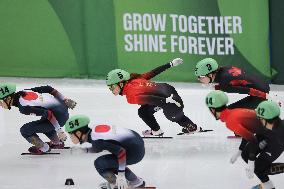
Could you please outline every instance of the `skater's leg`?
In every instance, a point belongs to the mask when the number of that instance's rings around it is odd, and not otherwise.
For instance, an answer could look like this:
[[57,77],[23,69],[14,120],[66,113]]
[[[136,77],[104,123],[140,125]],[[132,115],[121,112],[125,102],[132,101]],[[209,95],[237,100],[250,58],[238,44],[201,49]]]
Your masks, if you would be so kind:
[[[69,116],[68,110],[65,104],[61,104],[61,105],[54,107],[52,107],[52,111],[56,119],[61,127],[63,127],[67,120],[68,120]],[[59,149],[64,148],[64,143],[61,141],[60,140],[55,130],[52,130],[52,131],[44,133],[50,140],[49,144],[51,148]]]
[[35,150],[35,151],[39,149],[44,152],[49,150],[49,149],[48,145],[41,140],[38,136],[37,133],[48,133],[53,131],[54,129],[53,125],[47,120],[43,119],[35,121],[34,121],[24,124],[20,129],[20,131],[22,135],[29,143],[33,144],[35,148],[34,148],[30,150]]
[[[23,137],[29,142],[35,145],[36,146],[42,145],[44,143],[40,140],[35,140],[35,138],[39,138],[37,134],[37,133],[41,133],[50,132],[55,129],[54,128],[48,121],[49,120],[36,120],[38,121],[34,121],[24,124],[20,129],[20,131]],[[35,143],[34,141],[36,141],[36,145]]]
[[[127,165],[131,165],[139,163],[143,158],[145,154],[145,148],[143,139],[137,134],[138,136],[129,141],[132,145],[131,149],[128,149],[127,155],[126,162]],[[145,181],[141,178],[135,175],[129,168],[130,167],[126,167],[125,172],[126,179],[128,180],[128,183],[131,188],[140,187],[142,187],[144,184],[145,186]]]
[[128,181],[133,181],[137,180],[138,177],[127,167],[126,166],[125,172],[125,176]]
[[51,130],[53,131],[43,133],[54,143],[60,143],[60,141],[57,134],[55,130]]
[[128,182],[128,185],[132,188],[141,187],[145,186],[145,181],[141,178],[137,176],[127,167],[126,166],[125,172],[125,176]]
[[[263,183],[268,181],[269,180],[268,173],[269,175],[269,171],[273,165],[273,162],[281,155],[282,151],[275,146],[269,145],[271,146],[267,146],[259,155],[256,159],[255,162],[255,173],[262,182]],[[280,171],[279,173],[281,173]]]
[[107,154],[109,155],[104,155],[97,158],[94,163],[96,169],[99,174],[108,182],[112,184],[115,184],[116,182],[116,178],[115,174],[117,173],[118,169],[119,166],[117,157],[116,156],[112,154]]
[[44,133],[50,140],[51,141],[46,143],[50,146],[51,149],[63,149],[65,145],[64,142],[60,141],[60,140],[56,131],[54,130],[52,130],[52,131]]
[[179,124],[179,125],[183,127],[183,129],[182,131],[186,133],[193,132],[197,130],[198,130],[198,128],[196,124],[191,121],[188,117],[184,115],[183,108],[181,107],[179,107],[173,104],[166,104],[163,108],[164,115],[165,115],[167,119],[173,122],[175,122]]
[[158,107],[157,106],[147,105],[142,105],[138,110],[138,114],[141,119],[154,131],[158,131],[160,128],[159,124],[157,122],[155,116],[154,118],[154,113],[156,113],[158,109]]
[[52,108],[52,111],[54,115],[56,118],[56,119],[61,127],[63,127],[67,120],[68,120],[69,116],[68,109],[66,105],[65,104],[61,104],[63,105],[57,106]]
[[262,150],[261,151],[257,157],[255,161],[255,168],[254,172],[256,176],[260,179],[262,187],[266,189],[267,188],[271,189],[274,188],[275,188],[271,180],[270,180],[268,175],[273,174],[278,174],[283,172],[278,170],[279,171],[272,173],[271,171],[274,165],[280,165],[281,167],[281,164],[274,164],[273,162],[282,154],[282,150],[278,148],[278,146],[268,144],[268,146]]
[[142,105],[138,110],[138,114],[141,119],[152,129],[150,130],[146,130],[141,133],[145,136],[150,136],[154,135],[159,136],[163,135],[164,132],[161,130],[159,125],[156,120],[154,116],[154,112],[155,113],[161,109],[160,107],[149,105]]

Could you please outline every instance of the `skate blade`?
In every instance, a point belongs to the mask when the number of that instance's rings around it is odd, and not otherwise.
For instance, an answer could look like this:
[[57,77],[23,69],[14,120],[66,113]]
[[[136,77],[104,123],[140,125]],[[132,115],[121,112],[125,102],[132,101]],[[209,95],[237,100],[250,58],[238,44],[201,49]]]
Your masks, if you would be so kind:
[[147,137],[141,137],[144,139],[171,139],[174,137],[170,137],[158,136],[149,136]]
[[35,154],[28,152],[24,153],[21,153],[21,155],[34,155],[38,156],[43,155],[57,155],[61,153],[53,152],[45,152],[41,154]]
[[243,138],[239,136],[235,136],[231,135],[233,136],[227,136],[228,139],[241,139]]
[[202,130],[188,133],[183,133],[183,132],[176,134],[179,135],[191,135],[197,133],[210,132],[214,130],[208,129],[206,130]]
[[63,148],[51,148],[51,150],[59,150],[70,149],[72,147],[66,146]]

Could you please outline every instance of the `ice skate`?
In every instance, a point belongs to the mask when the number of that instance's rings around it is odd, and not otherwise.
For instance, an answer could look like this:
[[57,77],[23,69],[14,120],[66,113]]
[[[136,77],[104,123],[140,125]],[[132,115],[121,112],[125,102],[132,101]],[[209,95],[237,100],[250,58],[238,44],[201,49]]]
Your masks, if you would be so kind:
[[65,145],[64,142],[61,142],[55,143],[52,141],[48,142],[45,142],[49,145],[50,149],[64,149]]
[[263,189],[262,185],[260,183],[259,185],[254,186],[250,189]]
[[112,184],[108,182],[104,182],[100,184],[99,187],[101,189],[118,189],[116,185],[114,184]]
[[28,149],[29,152],[34,155],[41,155],[50,151],[50,146],[49,148],[48,144],[44,143],[45,144],[41,147],[39,147],[33,146]]
[[148,130],[142,131],[142,135],[145,137],[153,137],[154,136],[161,137],[165,134],[164,133],[160,128],[158,131]]
[[145,187],[145,181],[141,178],[137,177],[137,180],[133,181],[128,181],[129,188],[132,189],[137,188],[141,188]]
[[[262,184],[258,184],[258,185],[252,187],[251,189],[264,189],[264,186]],[[269,189],[275,189],[275,187],[271,188]]]
[[183,127],[182,132],[182,133],[186,134],[190,134],[202,131],[202,128],[197,126],[196,124],[190,124],[185,127]]

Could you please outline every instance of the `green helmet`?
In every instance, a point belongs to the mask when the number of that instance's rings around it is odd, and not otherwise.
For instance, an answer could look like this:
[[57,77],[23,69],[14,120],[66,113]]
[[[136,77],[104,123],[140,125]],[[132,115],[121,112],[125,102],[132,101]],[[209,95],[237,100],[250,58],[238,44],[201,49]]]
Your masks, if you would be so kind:
[[227,105],[228,101],[228,97],[223,91],[217,90],[213,90],[215,91],[211,91],[206,97],[206,101],[205,101],[207,106],[210,108],[219,108],[224,106]]
[[8,96],[16,92],[16,85],[11,83],[2,83],[4,84],[0,84],[0,99],[3,99]]
[[90,120],[87,116],[83,115],[76,115],[71,117],[70,117],[67,121],[64,126],[65,126],[65,131],[68,133],[72,133],[77,130],[84,127],[87,127],[90,122]]
[[280,108],[278,104],[270,100],[266,100],[268,101],[264,101],[259,104],[255,110],[258,117],[263,118],[268,120],[271,119],[278,117],[280,114]]
[[205,76],[210,73],[217,70],[218,69],[218,65],[217,61],[211,58],[207,58],[200,60],[196,65],[195,71],[195,75],[198,77],[203,76]]
[[111,71],[107,74],[106,83],[108,85],[116,84],[122,81],[125,81],[130,79],[130,74],[124,70],[120,69],[116,69]]

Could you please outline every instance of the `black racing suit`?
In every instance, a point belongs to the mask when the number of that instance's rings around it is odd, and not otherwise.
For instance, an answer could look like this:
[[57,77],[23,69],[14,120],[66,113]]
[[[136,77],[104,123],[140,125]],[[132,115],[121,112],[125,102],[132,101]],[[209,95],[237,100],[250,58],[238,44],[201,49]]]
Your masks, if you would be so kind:
[[49,139],[54,140],[59,140],[56,133],[56,129],[62,128],[69,117],[68,109],[63,100],[63,96],[59,92],[53,88],[49,86],[41,86],[18,92],[14,95],[13,106],[18,107],[20,112],[21,113],[27,115],[32,115],[41,116],[41,119],[34,121],[29,122],[25,124],[21,127],[20,131],[22,135],[28,142],[33,143],[33,137],[38,137],[37,133],[42,133],[46,135]]
[[259,103],[266,99],[266,93],[269,93],[270,89],[269,84],[265,81],[255,75],[249,74],[245,72],[239,68],[233,66],[231,67],[223,67],[219,68],[216,74],[214,82],[218,83],[215,87],[215,89],[230,93],[248,94],[249,96],[246,97],[228,106],[229,109],[239,108],[243,108],[254,109],[258,106]]
[[[259,142],[260,142],[264,140],[268,143],[267,144],[264,149],[260,149],[258,145],[256,148],[258,149],[253,149],[253,151],[258,151],[258,152],[255,157],[249,157],[250,152],[251,150],[252,144],[248,143],[244,149],[242,153],[242,155],[243,159],[247,162],[249,160],[255,161],[255,173],[262,183],[269,181],[269,179],[268,175],[272,174],[276,174],[278,173],[273,173],[273,167],[279,163],[273,163],[282,153],[284,149],[284,120],[279,120],[273,125],[275,126],[271,129],[273,130],[265,129],[263,133],[255,135],[257,137]],[[283,164],[282,167],[284,167]]]
[[104,132],[100,132],[98,128],[101,127],[111,127],[107,125],[98,125],[93,128],[91,132],[88,136],[88,142],[92,144],[91,152],[96,153],[102,152],[104,149],[112,154],[102,155],[96,159],[94,163],[97,170],[100,175],[110,182],[114,182],[115,178],[113,176],[119,172],[125,171],[125,175],[128,181],[133,181],[137,179],[137,176],[126,166],[138,163],[143,159],[145,152],[144,142],[140,135],[134,131],[129,129],[117,127],[112,130]]
[[[174,87],[166,83],[156,83],[149,80],[172,66],[169,63],[158,67],[149,72],[142,74],[132,74],[131,79],[126,82],[123,88],[122,95],[126,96],[128,103],[133,104],[137,104],[141,105],[138,111],[139,117],[154,131],[161,129],[155,118],[153,114],[159,110],[159,109],[163,109],[163,112],[167,119],[177,123],[183,127],[189,128],[190,126],[197,127],[186,115],[185,117],[183,110],[184,106],[183,102],[181,98],[177,92]],[[170,102],[166,99],[171,96],[176,103]]]

